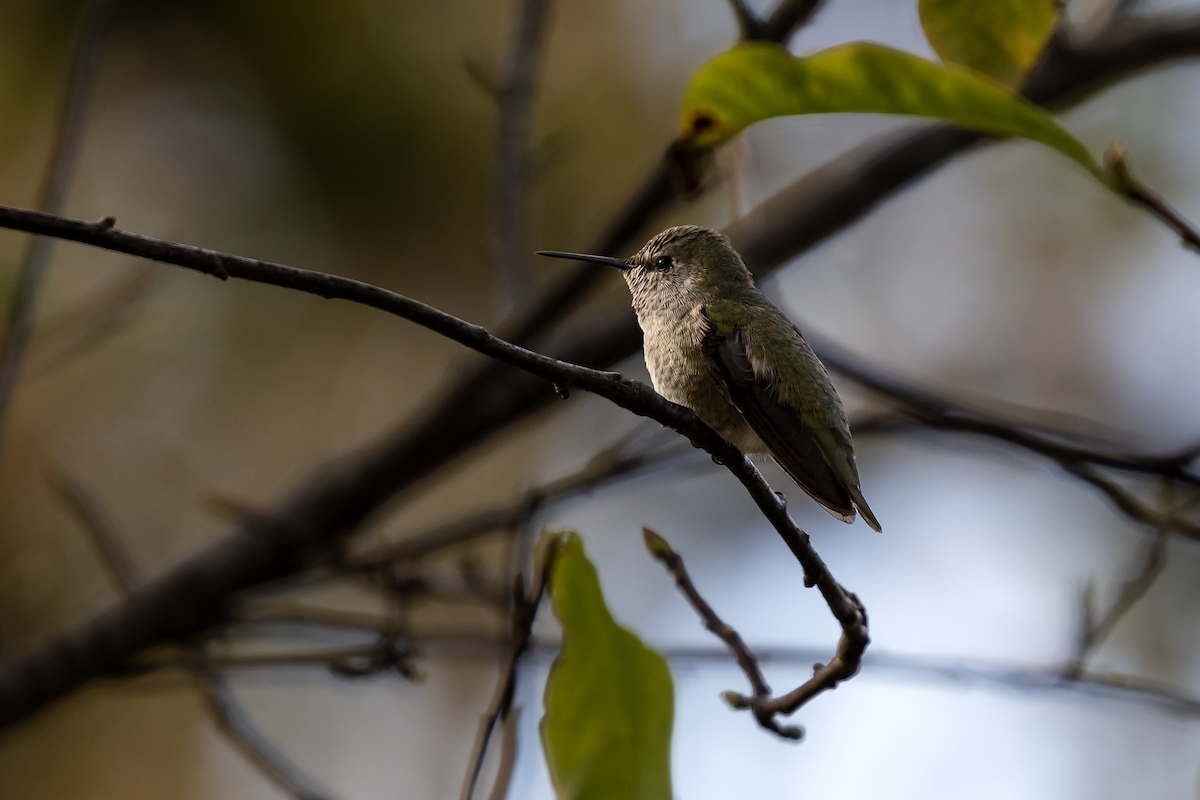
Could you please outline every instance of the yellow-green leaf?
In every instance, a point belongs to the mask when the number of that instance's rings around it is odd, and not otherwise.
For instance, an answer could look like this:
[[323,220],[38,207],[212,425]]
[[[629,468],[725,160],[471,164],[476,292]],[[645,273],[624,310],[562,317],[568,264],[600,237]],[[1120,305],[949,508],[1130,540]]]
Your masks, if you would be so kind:
[[776,117],[803,114],[847,112],[897,114],[940,119],[994,135],[1023,137],[1052,146],[1099,176],[1101,170],[1086,148],[1041,108],[1013,94],[994,81],[960,67],[946,67],[914,55],[871,43],[854,43],[831,48],[805,58],[793,57],[782,46],[752,41],[715,56],[694,74],[684,94],[681,143],[698,151],[718,146],[755,122]]
[[919,9],[922,26],[932,47],[945,62],[962,65],[987,75],[1012,88],[1018,87],[1047,44],[1058,22],[1059,12],[1056,0],[920,0]]
[[549,585],[554,610],[563,627],[564,639],[562,652],[554,663],[544,696],[545,712],[540,725],[542,742],[558,800],[672,800],[669,757],[673,712],[673,685],[665,660],[613,620],[605,604],[596,570],[586,557],[580,539],[572,533],[555,558]]

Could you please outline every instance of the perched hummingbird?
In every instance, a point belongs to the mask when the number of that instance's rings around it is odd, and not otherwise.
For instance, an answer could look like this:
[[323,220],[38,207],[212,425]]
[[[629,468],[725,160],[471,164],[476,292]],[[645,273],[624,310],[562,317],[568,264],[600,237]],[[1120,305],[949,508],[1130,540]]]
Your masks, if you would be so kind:
[[688,225],[670,228],[654,237],[629,259],[541,250],[540,255],[605,264],[621,269],[632,294],[633,306],[644,335],[645,359],[655,390],[667,399],[691,409],[702,420],[744,453],[769,453],[807,494],[834,516],[850,524],[858,511],[873,530],[882,530],[861,493],[851,437],[843,407],[825,369],[795,325],[756,288],[750,272],[726,236],[706,228]]

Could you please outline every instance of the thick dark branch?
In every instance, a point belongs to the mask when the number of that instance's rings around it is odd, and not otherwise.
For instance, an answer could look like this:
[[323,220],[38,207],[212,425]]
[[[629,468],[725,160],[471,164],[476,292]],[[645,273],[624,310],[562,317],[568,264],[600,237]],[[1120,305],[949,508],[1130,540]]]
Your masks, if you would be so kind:
[[[804,533],[788,516],[786,507],[746,457],[698,419],[689,409],[671,403],[643,384],[618,375],[569,363],[511,344],[476,326],[412,299],[360,281],[201,249],[117,231],[111,218],[94,224],[0,206],[0,226],[73,240],[192,269],[224,278],[234,277],[350,301],[406,318],[479,352],[562,387],[576,387],[601,396],[623,408],[678,431],[722,463],[736,476],[803,566],[808,585],[816,585],[849,639],[864,648],[867,642],[865,619],[857,602],[834,579]],[[248,519],[240,547],[214,547],[133,593],[127,603],[97,618],[90,626],[0,670],[0,726],[17,720],[96,674],[117,669],[136,652],[157,641],[190,635],[212,623],[233,592],[303,566],[305,552],[327,543],[345,528],[310,508],[311,496],[302,491],[292,512],[281,517]],[[338,483],[354,491],[362,491],[354,475],[344,474]]]

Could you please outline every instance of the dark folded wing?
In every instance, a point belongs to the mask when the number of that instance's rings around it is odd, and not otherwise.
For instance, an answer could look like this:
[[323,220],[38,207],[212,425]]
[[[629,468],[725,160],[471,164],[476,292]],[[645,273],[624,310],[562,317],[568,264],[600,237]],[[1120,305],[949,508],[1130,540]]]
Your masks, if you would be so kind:
[[779,403],[771,386],[757,376],[736,333],[722,336],[714,326],[705,341],[705,352],[716,374],[723,382],[730,399],[775,458],[799,486],[818,502],[836,515],[851,520],[855,517],[855,508],[851,497],[824,455],[813,431],[803,420],[800,410]]

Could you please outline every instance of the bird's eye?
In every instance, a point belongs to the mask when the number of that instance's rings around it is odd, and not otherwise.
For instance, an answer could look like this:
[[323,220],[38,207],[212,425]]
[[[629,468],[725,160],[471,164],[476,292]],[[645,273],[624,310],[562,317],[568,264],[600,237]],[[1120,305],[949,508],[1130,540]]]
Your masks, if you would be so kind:
[[654,261],[654,267],[660,271],[667,271],[673,266],[673,259],[669,256],[664,255],[657,257]]

